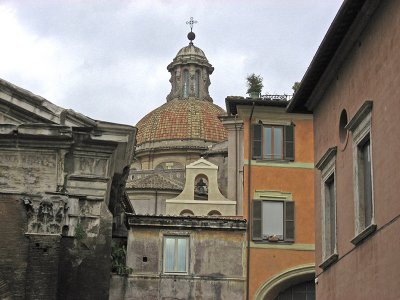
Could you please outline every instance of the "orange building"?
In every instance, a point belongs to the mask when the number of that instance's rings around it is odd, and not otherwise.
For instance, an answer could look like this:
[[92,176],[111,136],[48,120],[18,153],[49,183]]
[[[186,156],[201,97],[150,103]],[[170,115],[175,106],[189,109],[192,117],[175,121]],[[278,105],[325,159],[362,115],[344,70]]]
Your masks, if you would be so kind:
[[247,299],[315,299],[314,281],[315,251],[314,236],[314,200],[313,125],[312,114],[290,114],[285,111],[288,102],[285,97],[275,97],[259,99],[253,99],[238,97],[227,97],[226,102],[228,116],[221,118],[228,131],[229,170],[228,187],[228,198],[238,200],[238,215],[242,215],[248,220],[247,243]]

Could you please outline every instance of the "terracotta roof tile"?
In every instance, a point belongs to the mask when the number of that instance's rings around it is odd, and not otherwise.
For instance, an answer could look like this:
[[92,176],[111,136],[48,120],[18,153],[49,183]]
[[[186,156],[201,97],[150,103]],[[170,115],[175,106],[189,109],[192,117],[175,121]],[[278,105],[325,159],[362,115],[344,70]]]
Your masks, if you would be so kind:
[[146,189],[151,189],[155,188],[163,190],[183,190],[183,183],[165,177],[160,174],[153,174],[140,178],[135,178],[127,183],[127,188]]
[[192,100],[183,100],[175,99],[166,103],[148,114],[138,122],[137,146],[145,142],[178,139],[202,139],[207,141],[218,142],[223,141],[227,139],[227,133],[221,122],[218,118],[218,116],[226,113],[223,109],[216,105],[208,101]]

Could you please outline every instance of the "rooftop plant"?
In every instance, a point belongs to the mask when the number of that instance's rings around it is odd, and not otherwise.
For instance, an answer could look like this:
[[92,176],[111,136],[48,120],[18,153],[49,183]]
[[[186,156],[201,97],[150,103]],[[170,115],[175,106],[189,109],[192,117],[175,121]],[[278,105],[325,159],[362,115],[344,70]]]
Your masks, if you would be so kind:
[[263,78],[262,79],[261,75],[256,75],[254,72],[246,77],[247,83],[247,94],[253,95],[257,94],[258,98],[261,93],[263,86],[263,82],[262,84]]

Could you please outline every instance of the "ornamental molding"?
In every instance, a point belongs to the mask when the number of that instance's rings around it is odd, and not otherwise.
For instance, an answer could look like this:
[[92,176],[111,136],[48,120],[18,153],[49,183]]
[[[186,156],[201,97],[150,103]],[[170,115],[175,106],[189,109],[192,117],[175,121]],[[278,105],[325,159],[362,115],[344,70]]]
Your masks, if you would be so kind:
[[27,234],[61,234],[63,225],[65,224],[65,218],[68,208],[67,204],[68,200],[68,196],[62,195],[52,195],[44,194],[46,195],[34,196],[23,196],[21,200],[25,208],[28,222],[27,229]]

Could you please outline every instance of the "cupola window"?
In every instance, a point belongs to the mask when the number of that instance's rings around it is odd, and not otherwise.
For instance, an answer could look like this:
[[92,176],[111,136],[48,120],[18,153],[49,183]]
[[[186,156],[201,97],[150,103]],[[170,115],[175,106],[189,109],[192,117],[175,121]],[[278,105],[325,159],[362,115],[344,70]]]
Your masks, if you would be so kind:
[[200,96],[200,72],[198,69],[195,73],[195,97],[199,98]]
[[188,97],[189,93],[189,72],[188,70],[184,70],[183,75],[183,97],[186,98]]

